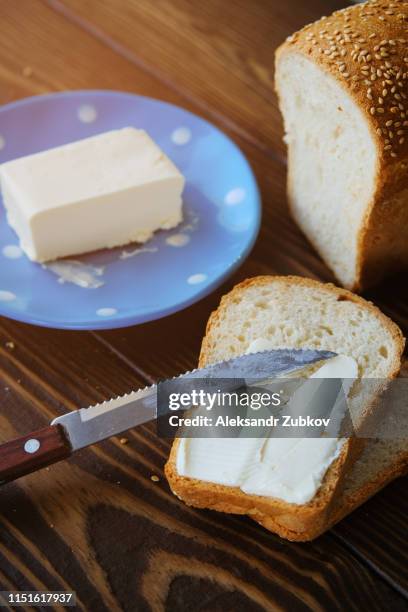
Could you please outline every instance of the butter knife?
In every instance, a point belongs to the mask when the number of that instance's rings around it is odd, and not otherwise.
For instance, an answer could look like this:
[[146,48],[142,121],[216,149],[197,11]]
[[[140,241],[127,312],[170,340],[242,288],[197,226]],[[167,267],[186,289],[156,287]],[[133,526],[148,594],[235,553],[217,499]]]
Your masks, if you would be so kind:
[[[152,386],[85,408],[69,412],[54,419],[49,426],[0,445],[0,485],[8,482],[66,458],[81,449],[122,433],[141,424],[151,421],[157,417],[157,385]],[[248,386],[275,377],[293,373],[315,363],[329,359],[335,356],[333,352],[304,349],[276,349],[241,356],[180,375],[177,379],[220,379],[221,389],[231,391],[238,388],[244,383]]]

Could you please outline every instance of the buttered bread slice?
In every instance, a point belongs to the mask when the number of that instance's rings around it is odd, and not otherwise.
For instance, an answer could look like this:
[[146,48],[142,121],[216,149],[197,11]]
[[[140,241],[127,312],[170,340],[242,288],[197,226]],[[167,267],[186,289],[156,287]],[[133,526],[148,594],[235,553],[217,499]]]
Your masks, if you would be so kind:
[[[398,327],[369,302],[345,290],[304,278],[263,276],[244,281],[223,298],[219,307],[210,317],[202,346],[199,365],[203,366],[230,358],[257,348],[306,348],[330,350],[342,355],[345,362],[355,364],[357,377],[390,378],[397,376],[400,366],[404,340]],[[289,498],[285,495],[266,495],[246,493],[238,486],[223,485],[221,476],[206,479],[190,477],[184,469],[180,454],[187,450],[185,445],[194,445],[194,440],[175,440],[166,469],[166,474],[173,492],[189,505],[240,514],[247,514],[273,531],[292,539],[310,539],[322,531],[328,523],[328,517],[339,493],[345,476],[362,451],[363,440],[350,439],[341,442],[336,452],[329,451],[322,459],[323,470],[314,496],[303,504],[301,496]],[[237,456],[233,438],[225,441],[225,447],[231,450],[230,465]],[[201,446],[215,444],[211,439],[197,441],[202,458],[206,456]],[[291,453],[293,472],[302,467],[296,463],[302,455]],[[317,439],[311,439],[310,453],[315,452]],[[303,453],[308,453],[307,444],[303,444]],[[276,444],[286,444],[286,440],[281,438]],[[271,451],[277,453],[271,441]],[[270,490],[278,491],[276,486]]]

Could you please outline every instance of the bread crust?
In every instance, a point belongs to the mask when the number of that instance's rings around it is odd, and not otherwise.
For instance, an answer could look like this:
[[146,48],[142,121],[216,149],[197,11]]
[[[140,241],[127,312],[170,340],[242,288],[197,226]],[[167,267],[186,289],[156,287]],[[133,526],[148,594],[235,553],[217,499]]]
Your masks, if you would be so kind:
[[[243,494],[239,487],[230,487],[181,476],[177,473],[176,462],[179,439],[174,442],[165,470],[172,492],[189,505],[231,513],[246,514],[269,529],[288,539],[303,541],[312,539],[328,528],[338,493],[341,489],[345,476],[362,451],[364,444],[363,440],[354,438],[349,440],[344,444],[340,454],[327,471],[320,488],[315,497],[307,504],[299,505],[268,497]],[[242,281],[222,298],[218,309],[212,313],[207,324],[199,359],[199,368],[210,363],[213,345],[212,334],[224,310],[228,309],[241,292],[251,287],[260,287],[271,284],[296,285],[327,292],[339,298],[349,300],[367,309],[378,318],[391,335],[395,348],[395,355],[391,365],[389,377],[393,378],[398,374],[401,364],[401,357],[404,347],[404,339],[399,328],[375,306],[371,303],[345,289],[339,289],[330,283],[326,284],[310,279],[293,276],[259,276]]]
[[[408,52],[407,38],[408,18],[408,2],[401,0],[385,1],[373,0],[340,10],[311,24],[289,37],[276,51],[276,67],[286,53],[299,53],[321,68],[327,75],[331,75],[362,111],[362,117],[366,122],[377,152],[376,176],[373,196],[367,208],[357,236],[357,252],[356,275],[350,289],[358,291],[377,282],[388,270],[408,265],[408,242],[402,253],[394,254],[392,244],[383,247],[380,261],[376,246],[379,241],[386,245],[395,241],[395,233],[408,229],[408,211],[401,218],[402,224],[393,225],[392,220],[396,213],[401,216],[401,210],[393,204],[408,188]],[[290,196],[290,178],[288,174],[288,191]],[[406,210],[408,206],[408,199],[404,196]]]

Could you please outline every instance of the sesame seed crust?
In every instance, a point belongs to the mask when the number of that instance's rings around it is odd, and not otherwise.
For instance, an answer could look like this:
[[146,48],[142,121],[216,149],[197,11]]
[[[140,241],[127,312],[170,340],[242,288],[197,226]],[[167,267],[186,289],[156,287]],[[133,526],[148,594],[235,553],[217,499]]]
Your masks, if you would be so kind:
[[286,51],[295,50],[305,55],[339,80],[365,112],[380,150],[380,156],[386,164],[394,166],[404,162],[400,169],[406,171],[406,162],[408,155],[408,2],[403,0],[371,0],[365,3],[342,9],[307,26],[287,39],[278,51],[278,55]]

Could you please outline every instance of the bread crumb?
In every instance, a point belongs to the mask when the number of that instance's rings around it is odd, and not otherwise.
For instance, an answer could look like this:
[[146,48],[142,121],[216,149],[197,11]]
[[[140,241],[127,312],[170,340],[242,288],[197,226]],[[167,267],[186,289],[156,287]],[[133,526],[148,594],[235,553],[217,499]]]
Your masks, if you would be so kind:
[[22,75],[27,78],[31,77],[33,73],[33,71],[31,67],[29,66],[25,66],[22,71]]
[[14,350],[15,346],[14,342],[10,341],[9,341],[7,342],[6,343],[6,347],[12,350],[13,348]]
[[120,444],[124,445],[128,443],[128,439],[124,437],[123,436],[120,440]]
[[156,475],[152,475],[151,478],[152,481],[155,482],[159,482],[160,480],[160,478]]

